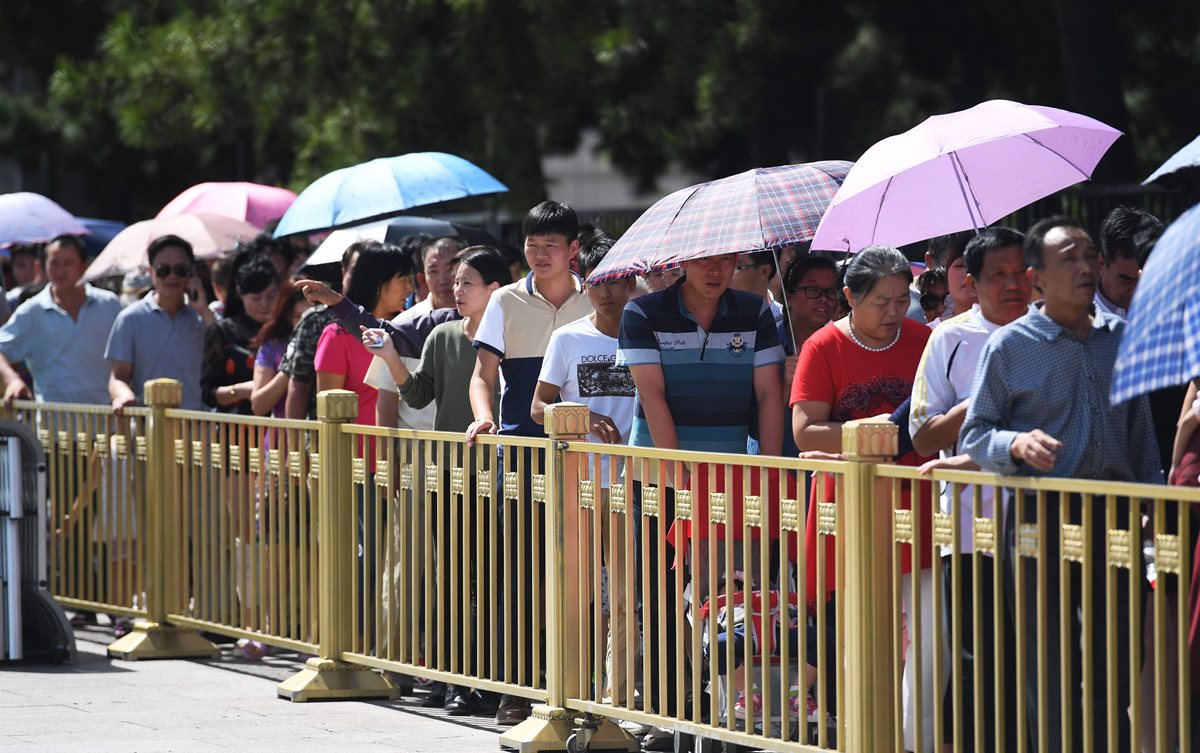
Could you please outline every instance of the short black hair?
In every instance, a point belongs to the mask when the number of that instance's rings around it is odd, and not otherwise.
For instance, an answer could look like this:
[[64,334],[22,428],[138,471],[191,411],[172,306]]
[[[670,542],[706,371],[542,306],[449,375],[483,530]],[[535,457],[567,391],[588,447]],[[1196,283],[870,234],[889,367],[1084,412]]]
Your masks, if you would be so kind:
[[232,282],[226,289],[226,297],[223,314],[228,318],[236,317],[244,312],[243,295],[258,293],[267,289],[273,284],[279,284],[281,280],[277,269],[270,257],[270,252],[259,252],[243,251],[234,258],[230,275]]
[[494,247],[494,248],[504,261],[510,266],[515,264],[522,269],[524,265],[524,260],[522,255],[519,250],[512,246],[504,243],[501,243]]
[[[785,271],[782,279],[784,292],[789,295],[796,292],[800,283],[809,272],[815,269],[825,269],[837,275],[837,264],[831,259],[825,256],[805,255],[794,258]],[[842,285],[838,285],[839,291]]]
[[915,284],[919,292],[923,295],[931,293],[935,286],[948,284],[947,274],[945,270],[937,267],[929,267],[917,277]]
[[185,252],[188,258],[190,263],[195,264],[195,258],[193,248],[189,242],[178,236],[174,235],[166,235],[155,239],[149,244],[147,251],[147,257],[150,265],[154,265],[154,260],[160,251],[167,247],[177,248]]
[[1073,228],[1086,231],[1082,224],[1078,220],[1066,215],[1056,215],[1039,220],[1034,223],[1027,232],[1023,247],[1025,259],[1027,266],[1034,269],[1042,269],[1044,264],[1043,253],[1045,236],[1052,230],[1059,227]]
[[928,242],[927,251],[934,262],[934,266],[944,269],[954,262],[958,257],[962,256],[968,243],[975,234],[971,231],[961,231],[931,238]]
[[585,279],[598,267],[615,243],[613,239],[606,237],[589,242],[586,247],[582,248],[579,257],[579,263],[580,271]]
[[573,208],[567,203],[548,200],[540,203],[529,210],[522,223],[522,232],[524,237],[541,236],[556,234],[565,236],[569,242],[578,238],[579,232],[579,224],[577,216]]
[[57,244],[61,246],[73,248],[77,253],[81,262],[86,264],[88,257],[86,248],[82,240],[78,235],[72,234],[60,234],[52,239],[46,246],[47,249],[51,245]]
[[1162,222],[1155,216],[1143,210],[1127,206],[1118,206],[1106,216],[1100,228],[1099,235],[1100,252],[1106,264],[1112,264],[1118,259],[1137,259],[1138,255],[1134,243],[1134,237],[1139,232],[1156,228],[1161,230]]
[[285,238],[276,238],[267,233],[262,233],[246,242],[240,243],[235,247],[238,252],[248,252],[269,257],[273,255],[280,255],[285,260],[285,269],[290,268],[297,256],[297,249]]
[[773,279],[778,272],[778,265],[776,259],[776,251],[766,250],[764,251],[758,251],[741,255],[750,260],[753,265],[757,267],[762,266],[769,266],[771,273],[767,279]]
[[1144,268],[1150,255],[1164,231],[1164,227],[1161,222],[1153,226],[1148,226],[1138,230],[1133,237],[1132,242],[1139,268]]
[[984,229],[974,236],[967,244],[963,254],[967,273],[978,280],[982,272],[986,253],[999,249],[1014,246],[1024,249],[1025,235],[1014,229],[999,226]]
[[352,302],[361,306],[368,313],[373,311],[378,302],[382,286],[396,277],[402,275],[413,276],[415,269],[414,259],[397,245],[375,241],[361,241],[350,246],[358,252],[358,258],[351,273],[349,288],[344,294]]
[[892,275],[899,275],[909,283],[914,279],[907,259],[895,248],[884,245],[871,245],[857,252],[845,267],[845,285],[857,299],[868,294],[881,279]]
[[467,246],[467,242],[462,238],[457,236],[443,236],[427,240],[420,246],[418,263],[419,267],[417,271],[422,272],[426,257],[432,252],[436,250],[442,250],[452,243],[456,248],[455,255]]
[[451,262],[452,266],[465,265],[470,267],[479,273],[485,285],[495,282],[502,286],[508,285],[513,281],[508,263],[495,247],[484,245],[476,245],[464,248],[457,254]]
[[15,259],[21,256],[27,256],[39,261],[44,261],[44,245],[37,243],[31,243],[29,244],[15,244],[10,247],[9,252],[10,261],[15,261]]

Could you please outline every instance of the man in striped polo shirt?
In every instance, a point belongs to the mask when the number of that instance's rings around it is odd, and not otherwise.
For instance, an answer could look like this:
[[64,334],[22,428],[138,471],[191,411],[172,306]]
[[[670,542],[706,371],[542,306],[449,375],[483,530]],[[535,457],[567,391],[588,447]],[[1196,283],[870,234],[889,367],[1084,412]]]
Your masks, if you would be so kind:
[[[745,454],[753,405],[757,399],[761,454],[781,454],[784,409],[778,368],[785,356],[769,304],[763,297],[730,288],[738,260],[735,253],[688,261],[682,264],[684,276],[670,287],[629,302],[621,319],[617,364],[630,366],[639,399],[629,444],[636,446]],[[672,683],[675,676],[675,604],[660,604],[644,595],[658,593],[658,580],[666,579],[666,593],[675,593],[676,569],[651,567],[650,583],[642,583],[645,635],[659,635],[658,622],[666,622],[667,646],[649,640],[644,648],[652,654],[651,666],[657,666],[662,651],[669,671],[648,677],[645,698],[658,699],[658,682]],[[659,517],[651,520],[650,540],[643,542],[647,561],[659,563],[657,551],[675,517],[672,494],[665,479]],[[706,597],[702,585],[693,583],[692,604],[699,606]],[[652,732],[643,743],[645,749],[660,749],[660,735]],[[671,706],[677,694],[670,688],[668,708],[654,711],[671,714],[682,711]],[[708,569],[700,563],[692,563],[694,575]],[[635,497],[640,509],[640,484],[635,484]]]

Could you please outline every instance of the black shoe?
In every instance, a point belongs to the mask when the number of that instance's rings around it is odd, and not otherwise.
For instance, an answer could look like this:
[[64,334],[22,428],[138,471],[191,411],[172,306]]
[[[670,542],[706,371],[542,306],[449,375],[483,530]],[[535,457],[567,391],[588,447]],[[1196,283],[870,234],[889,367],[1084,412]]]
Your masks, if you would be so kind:
[[496,724],[504,726],[513,726],[521,723],[529,717],[531,709],[528,701],[519,697],[508,695],[503,695],[495,719]]
[[451,715],[457,716],[466,715],[472,712],[472,707],[470,689],[463,687],[448,686],[446,692],[445,697],[444,710]]
[[446,684],[442,682],[435,682],[429,685],[428,693],[422,701],[421,706],[427,708],[437,708],[443,706],[446,696]]

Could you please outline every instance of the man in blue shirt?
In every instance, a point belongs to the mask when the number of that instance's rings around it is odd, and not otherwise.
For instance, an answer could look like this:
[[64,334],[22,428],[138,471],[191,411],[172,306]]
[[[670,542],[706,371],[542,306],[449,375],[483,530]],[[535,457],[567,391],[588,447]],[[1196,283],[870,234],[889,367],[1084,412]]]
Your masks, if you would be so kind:
[[[108,370],[103,351],[114,321],[121,309],[115,294],[93,287],[82,280],[86,265],[86,251],[78,236],[64,235],[53,239],[46,247],[46,268],[50,284],[19,308],[0,330],[0,381],[4,389],[4,403],[8,406],[14,399],[35,396],[39,401],[104,405],[109,399],[107,384]],[[25,361],[34,380],[32,391],[10,364]]]
[[104,355],[112,364],[109,386],[113,409],[118,412],[128,405],[142,401],[144,382],[158,378],[171,378],[183,383],[183,409],[201,410],[200,379],[204,332],[207,325],[215,321],[194,272],[194,258],[191,244],[175,236],[164,236],[151,243],[148,251],[154,291],[122,311],[116,319]]
[[[1057,216],[1033,225],[1023,246],[1031,280],[1045,297],[1027,315],[995,333],[984,346],[971,391],[971,400],[960,436],[960,448],[984,469],[1000,473],[1155,483],[1162,479],[1149,405],[1144,397],[1116,406],[1109,405],[1110,382],[1124,323],[1092,306],[1100,267],[1096,246],[1077,221]],[[1076,740],[1082,737],[1083,703],[1097,710],[1106,708],[1106,661],[1115,661],[1119,749],[1131,749],[1127,709],[1131,690],[1128,619],[1117,620],[1116,655],[1106,650],[1106,621],[1104,617],[1106,500],[1092,498],[1092,539],[1085,545],[1092,564],[1093,581],[1069,589],[1071,625],[1060,626],[1061,585],[1059,575],[1059,524],[1081,524],[1083,501],[1076,495],[1047,494],[1044,498],[1048,559],[1042,562],[1025,557],[1019,580],[1010,567],[1006,574],[1017,586],[1016,596],[1025,605],[1024,624],[1017,624],[1018,640],[1026,641],[1030,731],[1036,734],[1038,714],[1045,714],[1054,726],[1067,718],[1060,706],[1063,681],[1059,653],[1061,629],[1067,629],[1073,647],[1081,645],[1084,624],[1088,625],[1093,647],[1094,681],[1086,699],[1073,689]],[[1038,499],[1029,494],[1008,504],[1004,527],[1009,565],[1016,562],[1017,525],[1036,523]],[[1047,697],[1038,699],[1038,654],[1033,645],[1037,633],[1038,567],[1045,567],[1045,604]],[[1127,577],[1120,576],[1114,594],[1118,614],[1141,613],[1139,603],[1131,603]],[[1096,711],[1093,744],[1096,750],[1106,749],[1108,714]],[[1082,667],[1079,651],[1071,652],[1071,682],[1077,689]],[[1084,588],[1096,595],[1093,613],[1080,618]],[[1115,500],[1120,528],[1129,521],[1129,499]],[[1133,572],[1141,572],[1140,546],[1132,546]],[[1060,735],[1051,734],[1051,748],[1057,751]],[[1141,532],[1132,531],[1135,543]]]

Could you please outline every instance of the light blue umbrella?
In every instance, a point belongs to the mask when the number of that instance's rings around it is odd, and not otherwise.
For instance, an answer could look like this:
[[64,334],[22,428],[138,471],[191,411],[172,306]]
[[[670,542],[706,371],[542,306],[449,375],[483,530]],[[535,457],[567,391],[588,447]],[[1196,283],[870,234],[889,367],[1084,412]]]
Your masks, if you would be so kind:
[[1200,204],[1186,212],[1167,228],[1155,246],[1144,269],[1133,298],[1115,366],[1110,397],[1113,405],[1162,388],[1180,384],[1200,375]]
[[1157,182],[1168,182],[1161,180],[1170,176],[1181,177],[1179,173],[1200,168],[1200,136],[1199,136],[1173,155],[1150,175],[1147,179],[1143,181],[1143,185],[1148,185]]
[[304,190],[283,216],[275,231],[275,237],[341,228],[393,216],[412,208],[428,206],[462,198],[507,192],[507,187],[481,168],[458,156],[437,152],[422,152],[374,160],[334,171],[318,179]]

